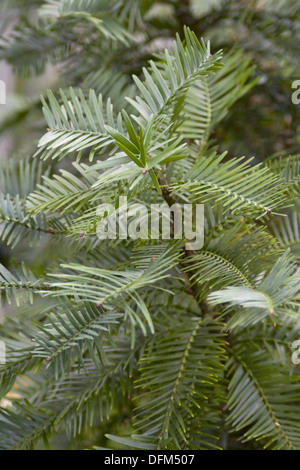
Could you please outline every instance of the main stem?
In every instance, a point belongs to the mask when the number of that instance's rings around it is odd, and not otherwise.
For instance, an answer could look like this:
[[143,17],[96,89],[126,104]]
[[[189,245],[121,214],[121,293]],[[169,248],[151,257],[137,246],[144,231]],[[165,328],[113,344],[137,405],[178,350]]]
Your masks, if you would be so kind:
[[[178,203],[171,191],[165,174],[162,171],[158,176],[158,180],[162,191],[162,195],[164,199],[170,208],[174,204]],[[200,307],[202,312],[206,313],[210,310],[208,304],[204,301],[199,302],[198,297],[199,285],[196,283],[192,283],[189,277],[185,271],[181,270],[182,275],[186,281],[189,287],[188,288],[189,293],[193,295]],[[195,274],[197,272],[193,268],[194,263],[191,258],[195,252],[192,250],[188,250],[184,247],[184,252],[185,266],[188,266],[192,268],[190,271],[191,275]]]

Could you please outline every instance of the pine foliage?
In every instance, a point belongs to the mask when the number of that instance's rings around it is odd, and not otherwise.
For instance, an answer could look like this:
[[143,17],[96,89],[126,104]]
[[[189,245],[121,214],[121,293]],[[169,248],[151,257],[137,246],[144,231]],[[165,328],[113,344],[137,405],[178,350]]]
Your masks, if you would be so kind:
[[[292,1],[272,2],[209,2],[206,11],[198,0],[185,1],[113,0],[31,0],[27,2],[0,0],[4,20],[0,20],[0,59],[9,62],[21,77],[39,75],[45,70],[56,71],[58,78],[41,96],[26,100],[15,95],[0,121],[0,135],[12,138],[12,155],[0,157],[0,295],[5,315],[0,324],[0,340],[6,344],[6,364],[0,364],[0,450],[55,448],[57,433],[68,448],[179,450],[245,449],[300,450],[300,430],[298,416],[300,400],[299,367],[291,363],[292,342],[299,339],[299,262],[300,258],[299,195],[299,159],[293,109],[288,96],[287,76],[291,80],[296,71],[292,53],[294,41],[284,28],[299,36],[299,9]],[[187,249],[186,240],[99,238],[96,227],[108,217],[98,213],[98,206],[108,203],[117,209],[120,224],[119,196],[126,196],[130,213],[138,205],[204,204],[204,246],[198,250]],[[282,113],[287,130],[280,135]]]

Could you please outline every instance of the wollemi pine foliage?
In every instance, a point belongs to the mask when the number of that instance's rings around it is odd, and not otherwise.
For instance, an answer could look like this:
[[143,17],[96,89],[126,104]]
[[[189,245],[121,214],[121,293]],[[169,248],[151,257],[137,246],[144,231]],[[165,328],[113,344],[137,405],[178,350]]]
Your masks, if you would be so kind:
[[[171,449],[216,449],[227,448],[300,450],[300,383],[291,361],[291,345],[299,336],[299,218],[296,211],[299,186],[299,156],[276,156],[261,164],[250,156],[234,155],[212,135],[231,109],[257,85],[251,60],[238,49],[212,52],[209,44],[187,26],[163,49],[144,52],[136,37],[136,27],[157,29],[150,10],[152,1],[123,1],[30,1],[30,7],[41,7],[36,25],[26,24],[20,2],[14,2],[20,17],[20,27],[1,44],[1,56],[29,73],[38,72],[58,54],[67,71],[62,84],[42,96],[42,105],[47,128],[32,158],[13,156],[0,162],[0,240],[15,250],[21,244],[42,256],[41,267],[31,270],[26,262],[0,266],[1,298],[10,311],[0,328],[1,339],[6,342],[6,363],[0,366],[0,449],[32,449],[44,444],[50,449],[57,433],[69,439],[69,445],[78,448]],[[120,196],[128,196],[128,205],[188,203],[205,204],[205,240],[201,250],[186,250],[186,240],[101,240],[97,237],[98,205],[108,202],[115,207]],[[132,61],[133,43],[136,51],[134,76],[130,79],[123,62]],[[39,103],[22,104],[22,114],[38,113]],[[103,67],[92,65],[98,48],[103,59]],[[123,66],[113,71],[118,56]],[[82,61],[79,68],[72,66],[72,60]],[[86,40],[87,30],[96,39]]]

